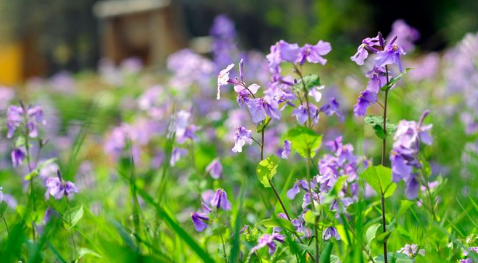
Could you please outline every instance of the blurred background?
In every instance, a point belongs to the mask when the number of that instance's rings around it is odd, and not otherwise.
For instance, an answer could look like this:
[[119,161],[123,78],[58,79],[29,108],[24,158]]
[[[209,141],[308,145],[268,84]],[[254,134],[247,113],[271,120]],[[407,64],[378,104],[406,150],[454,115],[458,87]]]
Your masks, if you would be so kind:
[[212,49],[208,35],[215,16],[219,14],[226,14],[234,21],[242,49],[255,49],[267,53],[269,47],[279,39],[285,39],[289,42],[313,43],[320,39],[331,41],[334,50],[328,59],[335,60],[348,59],[361,39],[381,31],[387,36],[394,20],[402,19],[419,31],[421,35],[417,43],[418,50],[439,51],[461,39],[466,33],[478,31],[478,0],[419,0],[385,1],[363,0],[271,0],[267,1],[247,0],[103,0],[79,0],[75,1],[53,0],[0,0],[0,85],[15,86],[34,76],[48,77],[59,71],[77,72],[96,69],[101,58],[107,58],[117,65],[126,58],[137,57],[150,68],[163,68],[168,55],[186,46],[206,56]]

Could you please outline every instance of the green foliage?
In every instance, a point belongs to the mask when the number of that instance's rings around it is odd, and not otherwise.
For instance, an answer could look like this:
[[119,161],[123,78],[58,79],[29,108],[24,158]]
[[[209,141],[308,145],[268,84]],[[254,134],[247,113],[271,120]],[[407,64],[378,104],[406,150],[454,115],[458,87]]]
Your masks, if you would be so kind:
[[263,186],[267,188],[271,187],[269,181],[271,181],[274,176],[277,172],[278,162],[278,158],[274,156],[271,156],[267,158],[259,162],[259,163],[256,170],[259,181],[263,184]]
[[288,132],[285,136],[287,140],[291,141],[291,145],[292,149],[296,150],[302,157],[307,158],[311,157],[311,158],[315,156],[316,152],[321,145],[322,141],[322,136],[313,130],[302,126],[298,126],[288,131]]
[[411,69],[412,68],[406,68],[404,72],[393,78],[391,78],[389,82],[380,89],[383,91],[389,91],[397,82],[399,80],[408,73]]
[[391,169],[380,165],[378,166],[373,166],[369,167],[363,172],[361,176],[374,190],[378,194],[386,198],[392,196],[396,188],[396,184],[392,182],[392,174]]
[[319,76],[315,74],[310,74],[312,75],[304,76],[303,78],[303,82],[301,81],[293,86],[293,89],[295,92],[304,93],[304,85],[307,92],[314,87],[320,86],[321,84],[320,78]]
[[381,116],[369,115],[364,118],[365,123],[371,126],[374,130],[376,135],[381,139],[385,139],[388,135],[392,135],[396,132],[397,126],[389,121],[388,118],[386,125],[387,133],[386,135],[383,129],[383,117]]
[[264,219],[257,224],[272,228],[273,227],[280,227],[288,230],[292,232],[295,232],[295,228],[291,222],[289,220],[281,218],[276,217],[274,218]]

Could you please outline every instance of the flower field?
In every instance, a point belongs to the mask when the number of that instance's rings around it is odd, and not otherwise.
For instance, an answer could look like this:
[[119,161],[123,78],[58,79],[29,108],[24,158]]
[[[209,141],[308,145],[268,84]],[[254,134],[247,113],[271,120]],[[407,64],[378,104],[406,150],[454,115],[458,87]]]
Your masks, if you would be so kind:
[[357,43],[356,53],[334,55],[345,58],[335,64],[327,58],[335,52],[334,39],[318,39],[313,43],[290,43],[286,40],[272,40],[270,50],[264,54],[241,49],[233,21],[225,16],[217,16],[210,32],[213,43],[213,54],[203,55],[185,48],[169,56],[166,71],[157,72],[145,67],[139,59],[129,58],[117,66],[107,60],[100,61],[97,72],[60,72],[49,78],[33,78],[20,89],[0,88],[1,135],[0,150],[0,262],[343,262],[403,263],[414,262],[478,262],[478,33],[469,33],[458,43],[438,53],[424,53],[414,45],[421,33],[401,20],[394,22],[390,35],[374,34]]

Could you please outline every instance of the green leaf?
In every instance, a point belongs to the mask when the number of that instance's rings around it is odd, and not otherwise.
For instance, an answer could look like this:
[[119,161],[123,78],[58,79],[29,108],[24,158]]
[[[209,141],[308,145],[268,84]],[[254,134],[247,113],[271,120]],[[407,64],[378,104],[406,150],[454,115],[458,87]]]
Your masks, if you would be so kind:
[[381,88],[382,91],[389,91],[393,85],[411,70],[411,68],[406,68],[405,71],[396,77],[391,79],[388,83]]
[[320,147],[322,140],[322,136],[313,130],[302,126],[298,126],[288,131],[286,135],[287,140],[291,141],[291,147],[297,151],[301,156],[305,158],[314,157],[316,150]]
[[307,252],[313,255],[315,254],[315,246],[313,245],[307,245],[299,242],[295,242],[295,243],[297,246],[298,247],[303,251]]
[[57,260],[62,263],[67,263],[67,262],[51,244],[51,243],[48,242],[47,244],[49,248],[52,252]]
[[331,242],[325,242],[324,246],[320,255],[319,262],[322,263],[331,263],[331,254],[333,246],[333,243]]
[[83,206],[78,207],[80,208],[75,208],[69,211],[65,217],[66,217],[68,223],[70,228],[73,227],[80,221],[84,214],[84,211]]
[[396,184],[392,182],[392,174],[391,169],[380,165],[378,166],[373,166],[369,167],[363,172],[362,176],[367,183],[381,196],[383,195],[385,199],[392,196],[396,188]]
[[400,206],[400,207],[397,213],[397,217],[399,217],[403,215],[408,212],[410,208],[415,202],[408,200],[402,200]]
[[369,115],[364,118],[364,122],[372,127],[379,138],[384,139],[389,135],[393,135],[396,131],[397,130],[397,126],[396,125],[392,123],[387,119],[386,127],[387,131],[387,135],[385,135],[383,128],[383,116]]
[[365,234],[365,239],[367,246],[370,246],[373,240],[375,239],[377,231],[381,225],[380,223],[376,223],[376,224],[371,225],[367,230]]
[[257,167],[257,175],[259,179],[259,180],[266,188],[270,187],[270,185],[269,181],[272,180],[273,176],[277,173],[278,161],[277,157],[273,156],[271,156],[266,159],[265,159],[260,162],[259,163]]
[[256,129],[257,133],[261,133],[264,128],[268,125],[271,120],[272,119],[268,116],[266,116],[266,119],[258,124],[257,123]]
[[382,244],[389,239],[390,235],[391,235],[391,231],[387,231],[385,232],[384,232],[380,234],[376,235],[375,240],[377,243]]
[[98,258],[102,258],[103,257],[94,251],[87,248],[79,248],[78,251],[78,255],[77,260],[78,260],[87,255],[90,255]]
[[39,169],[34,169],[33,171],[28,174],[24,177],[24,180],[28,181],[37,176],[38,176],[39,173]]
[[[407,255],[399,253],[387,253],[387,256],[388,262],[401,263],[412,263],[415,261],[411,259],[407,256]],[[384,263],[384,256],[382,255],[380,255],[375,258],[376,263]]]
[[257,223],[266,227],[280,227],[288,230],[292,232],[295,232],[295,228],[291,222],[289,220],[281,218],[268,218],[270,219],[265,219]]
[[[321,82],[319,76],[315,74],[310,74],[312,75],[305,76],[303,77],[303,81],[305,85],[307,92],[312,88],[321,85]],[[301,81],[300,83],[294,85],[293,89],[295,90],[293,91],[299,91],[303,92],[304,86]]]

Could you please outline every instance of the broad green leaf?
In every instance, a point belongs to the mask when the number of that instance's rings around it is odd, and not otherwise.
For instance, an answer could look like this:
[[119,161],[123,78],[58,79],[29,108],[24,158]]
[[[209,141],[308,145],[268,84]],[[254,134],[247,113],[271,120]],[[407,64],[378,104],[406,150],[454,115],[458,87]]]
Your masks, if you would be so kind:
[[287,140],[291,141],[292,147],[294,149],[304,158],[314,157],[317,149],[320,147],[322,140],[322,136],[313,130],[302,126],[298,126],[288,131],[286,135]]
[[390,90],[393,85],[411,70],[411,68],[406,68],[405,71],[396,77],[391,79],[390,80],[388,83],[381,88],[382,91],[386,91]]
[[[369,125],[373,128],[377,136],[382,139],[386,138],[386,136],[383,129],[383,116],[369,115],[364,118],[364,122]],[[387,119],[386,127],[387,131],[387,136],[389,135],[393,135],[396,131],[397,127],[396,125],[392,123]]]
[[73,227],[80,221],[84,214],[84,211],[83,206],[78,207],[80,208],[75,208],[71,210],[67,213],[66,217],[67,221],[68,219],[69,227]]
[[362,176],[367,183],[380,195],[382,195],[386,198],[390,197],[394,192],[396,188],[396,184],[392,182],[392,174],[391,169],[380,165],[378,166],[372,166],[367,168],[362,174]]
[[[401,263],[413,263],[414,261],[407,256],[407,255],[399,253],[387,253],[387,256],[388,262]],[[384,256],[382,255],[380,255],[375,258],[376,263],[384,263]]]
[[279,227],[284,228],[292,232],[295,232],[295,228],[291,222],[289,220],[281,218],[268,218],[270,219],[265,219],[257,223],[266,227]]
[[330,263],[336,263],[340,262],[340,258],[338,256],[332,255],[330,257]]
[[376,223],[376,224],[371,225],[367,230],[365,234],[365,239],[367,246],[371,246],[370,245],[375,238],[376,236],[377,231],[381,225],[380,223]]
[[271,156],[266,159],[265,159],[260,162],[259,163],[257,167],[257,175],[259,180],[266,188],[270,187],[270,183],[269,182],[277,172],[278,162],[277,157],[273,156]]
[[302,91],[304,91],[304,84],[307,91],[308,92],[311,88],[322,85],[321,84],[321,82],[319,76],[315,74],[310,74],[312,75],[304,76],[303,78],[303,82],[305,83],[303,84],[301,80],[300,82],[293,86],[294,91],[304,92]]

